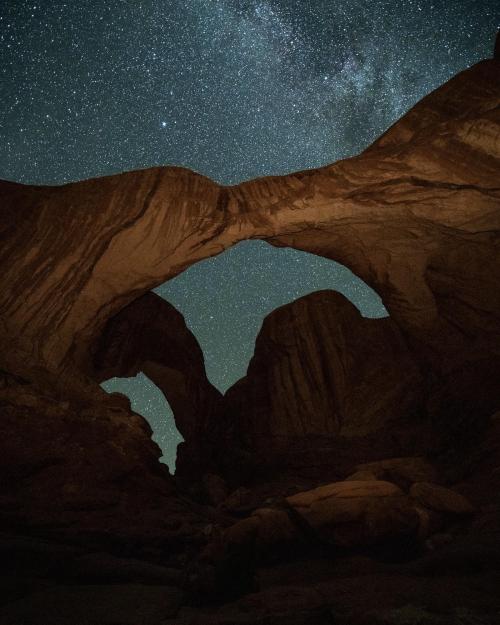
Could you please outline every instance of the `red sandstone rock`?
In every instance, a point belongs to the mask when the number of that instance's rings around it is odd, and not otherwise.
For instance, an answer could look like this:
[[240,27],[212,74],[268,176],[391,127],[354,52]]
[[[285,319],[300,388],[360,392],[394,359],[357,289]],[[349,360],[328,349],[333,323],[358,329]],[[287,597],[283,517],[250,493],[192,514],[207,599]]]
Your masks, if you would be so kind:
[[156,532],[167,542],[179,532],[170,526],[180,518],[187,519],[190,514],[195,526],[196,518],[188,505],[177,498],[175,486],[166,466],[158,462],[162,452],[151,439],[151,429],[143,418],[117,405],[96,403],[84,405],[60,401],[49,395],[42,395],[29,385],[0,387],[0,525],[22,531],[28,528],[58,529],[69,535],[85,533],[117,536],[131,534],[139,544],[148,543]]
[[93,349],[94,357],[95,377],[100,381],[115,377],[130,377],[142,372],[149,377],[164,394],[169,402],[174,413],[177,427],[185,439],[194,437],[197,431],[205,431],[207,422],[212,420],[212,413],[217,410],[220,394],[209,382],[206,376],[202,351],[196,339],[186,325],[183,316],[169,303],[153,293],[147,293],[121,310],[119,314],[109,320]]
[[[422,378],[400,331],[392,319],[365,319],[345,297],[334,291],[320,291],[301,298],[272,312],[264,321],[246,377],[236,383],[225,395],[224,408],[234,425],[240,443],[253,454],[258,454],[261,462],[276,461],[276,456],[287,457],[287,464],[300,465],[300,442],[314,437],[324,445],[341,437],[347,440],[367,436],[403,418],[408,426],[420,417],[423,410]],[[305,458],[303,464],[310,464],[309,458]],[[332,464],[335,459],[332,449]]]
[[266,558],[266,550],[279,548],[309,540],[312,532],[317,539],[333,546],[346,548],[365,546],[387,541],[395,542],[405,536],[416,538],[419,530],[419,516],[412,502],[397,486],[384,481],[358,482],[350,481],[330,484],[289,497],[287,501],[292,513],[285,507],[281,509],[260,509],[255,511],[251,517],[239,522],[225,532],[225,544],[245,546],[252,542],[262,555]]

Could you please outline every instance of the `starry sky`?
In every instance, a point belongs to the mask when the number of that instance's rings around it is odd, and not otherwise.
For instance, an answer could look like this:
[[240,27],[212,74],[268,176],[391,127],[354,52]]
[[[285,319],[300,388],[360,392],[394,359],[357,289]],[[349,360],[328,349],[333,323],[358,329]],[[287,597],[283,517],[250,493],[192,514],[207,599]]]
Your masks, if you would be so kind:
[[[499,0],[215,0],[95,0],[1,0],[0,5],[0,140],[0,178],[35,184],[56,184],[145,167],[167,164],[187,166],[227,185],[252,177],[320,166],[360,152],[423,96],[472,63],[491,56],[500,17]],[[346,294],[367,317],[387,314],[377,296],[346,269],[329,261],[292,250],[274,249],[262,242],[245,242],[215,258],[199,263],[156,291],[180,309],[204,350],[208,376],[223,391],[244,374],[262,318],[274,308],[318,288],[334,288]],[[150,419],[169,465],[173,465],[178,438],[168,405],[158,390],[142,375],[132,380],[107,382],[106,389],[127,392],[136,410]]]

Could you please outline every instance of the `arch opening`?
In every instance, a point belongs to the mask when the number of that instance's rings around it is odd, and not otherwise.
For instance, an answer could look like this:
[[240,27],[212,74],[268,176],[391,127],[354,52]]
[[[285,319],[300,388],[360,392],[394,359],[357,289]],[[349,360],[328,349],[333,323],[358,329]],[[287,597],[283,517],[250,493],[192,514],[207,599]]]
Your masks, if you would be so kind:
[[[107,392],[119,392],[129,397],[133,410],[147,419],[153,431],[153,439],[162,449],[164,462],[175,472],[177,446],[181,441],[194,442],[218,410],[220,393],[224,393],[245,375],[254,351],[256,339],[266,316],[279,308],[315,291],[330,290],[338,291],[353,303],[364,317],[379,318],[389,316],[379,295],[345,266],[326,258],[291,248],[279,248],[260,240],[242,241],[218,255],[199,262],[129,305],[132,309],[118,314],[108,334],[104,360],[110,368],[102,385]],[[114,350],[118,342],[123,344],[121,355]],[[194,361],[187,353],[197,353]]]
[[211,383],[223,393],[245,374],[255,346],[255,340],[265,317],[274,310],[314,291],[329,289],[339,291],[356,306],[364,317],[375,318],[389,316],[378,294],[344,265],[324,257],[291,248],[278,248],[262,240],[247,240],[237,244],[218,255],[193,264],[181,274],[157,287],[153,291],[174,306],[183,315],[187,325],[197,339],[203,351],[207,376]]
[[144,373],[140,372],[135,377],[115,377],[107,380],[100,385],[109,393],[119,392],[130,398],[132,410],[144,417],[149,424],[153,432],[152,438],[160,448],[163,454],[160,461],[167,464],[171,473],[175,474],[178,445],[185,440],[177,429],[173,411],[166,397],[162,392]]

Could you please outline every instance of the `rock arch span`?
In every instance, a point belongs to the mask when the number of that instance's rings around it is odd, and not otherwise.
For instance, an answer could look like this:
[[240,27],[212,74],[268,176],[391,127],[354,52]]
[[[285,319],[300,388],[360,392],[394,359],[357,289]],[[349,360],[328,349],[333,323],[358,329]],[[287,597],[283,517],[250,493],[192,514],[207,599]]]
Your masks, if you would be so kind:
[[5,182],[1,184],[1,279],[0,300],[3,367],[23,376],[42,371],[58,384],[82,386],[84,376],[93,377],[91,350],[108,320],[129,304],[198,260],[214,255],[243,239],[262,238],[276,246],[290,246],[337,260],[349,268],[377,292],[423,366],[431,366],[437,375],[460,380],[476,379],[474,371],[491,381],[498,373],[500,358],[500,255],[499,251],[500,211],[499,121],[500,85],[499,59],[484,61],[462,73],[424,99],[360,156],[318,169],[256,180],[225,188],[196,173],[173,167],[161,167],[55,187],[32,187]]

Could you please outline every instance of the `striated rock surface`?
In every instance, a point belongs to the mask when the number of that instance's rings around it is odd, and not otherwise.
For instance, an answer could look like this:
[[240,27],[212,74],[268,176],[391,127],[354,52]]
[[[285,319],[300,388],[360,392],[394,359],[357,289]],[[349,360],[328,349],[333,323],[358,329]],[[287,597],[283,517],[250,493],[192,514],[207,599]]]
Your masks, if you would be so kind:
[[[402,419],[407,430],[422,421],[423,407],[423,379],[398,327],[390,318],[367,319],[342,295],[333,291],[319,291],[303,297],[272,312],[264,321],[246,377],[237,382],[224,396],[224,408],[236,432],[236,437],[242,447],[260,458],[256,464],[275,463],[281,467],[288,463],[310,465],[313,460],[305,449],[331,446],[330,465],[341,459],[334,457],[341,438],[345,439],[345,446],[358,449],[354,440],[376,433],[383,442],[379,431],[392,425],[394,431]],[[351,461],[353,466],[363,460],[363,450],[359,449],[360,458]],[[384,452],[391,456],[391,450],[386,448]],[[372,450],[376,455],[381,450]]]

